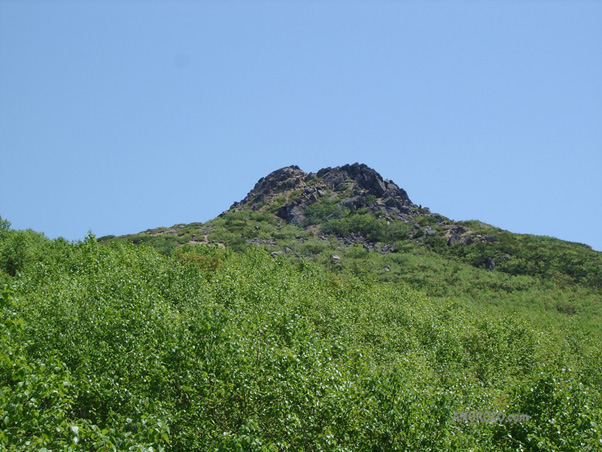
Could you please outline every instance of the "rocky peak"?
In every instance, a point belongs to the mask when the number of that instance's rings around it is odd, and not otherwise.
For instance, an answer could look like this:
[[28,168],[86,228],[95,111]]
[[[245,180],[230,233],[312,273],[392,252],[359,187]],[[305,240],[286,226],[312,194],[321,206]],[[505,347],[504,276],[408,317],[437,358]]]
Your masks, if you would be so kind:
[[387,218],[408,221],[418,214],[418,208],[411,201],[405,191],[389,180],[384,180],[379,173],[364,164],[355,163],[332,168],[324,168],[315,173],[306,173],[297,166],[293,165],[276,170],[260,180],[243,200],[232,205],[230,210],[249,209],[255,210],[274,209],[276,214],[287,221],[299,224],[305,221],[305,208],[321,200],[352,210],[364,208],[374,213],[381,212],[385,213]]
[[336,188],[348,181],[354,181],[358,190],[363,191],[382,199],[384,201],[391,198],[401,202],[406,207],[414,206],[410,200],[405,190],[399,188],[396,184],[389,180],[384,180],[378,172],[364,164],[355,163],[351,165],[346,165],[339,167],[322,169],[317,173],[317,177],[322,178],[325,183],[331,187]]
[[385,182],[377,172],[366,165],[356,163],[352,165],[346,165],[334,168],[326,168],[321,170],[317,173],[317,177],[323,178],[324,182],[332,187],[336,187],[347,180],[352,180],[356,182],[359,189],[367,190],[371,194],[378,196],[382,196],[386,190]]
[[243,200],[232,205],[231,209],[242,207],[249,207],[256,211],[262,204],[268,201],[276,195],[282,193],[297,189],[303,185],[308,175],[296,165],[290,166],[281,168],[260,179],[255,186]]

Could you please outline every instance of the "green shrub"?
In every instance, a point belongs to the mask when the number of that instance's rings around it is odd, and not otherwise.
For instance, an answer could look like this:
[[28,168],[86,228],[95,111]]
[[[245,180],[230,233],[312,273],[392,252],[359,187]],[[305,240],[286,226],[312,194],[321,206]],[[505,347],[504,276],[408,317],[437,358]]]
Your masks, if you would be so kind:
[[184,245],[176,250],[175,255],[175,259],[185,264],[193,264],[199,267],[200,270],[205,273],[213,273],[217,271],[222,263],[224,254],[224,250],[216,246],[202,245],[197,245],[193,246],[189,245]]
[[321,223],[329,217],[336,217],[340,218],[345,216],[348,214],[349,210],[343,207],[338,204],[323,197],[318,201],[306,207],[305,212],[306,219],[303,226],[307,226]]
[[438,220],[435,217],[431,216],[419,216],[415,218],[416,223],[423,227],[437,224]]
[[409,234],[410,226],[403,222],[399,221],[388,222],[384,219],[375,218],[372,214],[368,214],[355,213],[339,219],[332,219],[325,222],[322,228],[323,233],[344,237],[351,233],[359,233],[366,237],[369,241],[376,242],[394,242],[400,240],[405,240],[409,238]]

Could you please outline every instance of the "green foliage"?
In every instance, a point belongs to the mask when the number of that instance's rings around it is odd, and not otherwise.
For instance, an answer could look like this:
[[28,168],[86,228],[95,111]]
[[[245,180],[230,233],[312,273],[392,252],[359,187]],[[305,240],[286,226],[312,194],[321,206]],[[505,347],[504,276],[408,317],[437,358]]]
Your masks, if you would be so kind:
[[478,242],[467,246],[459,244],[448,247],[444,245],[440,238],[429,237],[426,241],[437,253],[458,258],[477,267],[483,266],[487,258],[495,258],[496,264],[496,270],[512,275],[530,275],[537,276],[563,284],[581,284],[593,288],[602,289],[602,253],[597,252],[585,245],[572,243],[548,237],[513,234],[506,231],[495,231],[494,235],[498,241],[491,242]]
[[165,235],[153,236],[145,234],[140,234],[133,236],[129,237],[128,241],[136,245],[144,245],[151,246],[161,253],[165,255],[169,255],[173,251],[180,245],[181,245],[181,241],[176,237],[171,235]]
[[78,396],[89,388],[85,381],[78,380],[56,354],[57,350],[51,350],[42,357],[33,357],[27,350],[35,348],[34,338],[24,333],[28,327],[20,316],[10,290],[5,287],[0,295],[0,422],[2,426],[0,433],[0,447],[5,451],[44,450],[146,450],[153,446],[158,450],[163,450],[168,440],[169,429],[166,424],[147,417],[138,420],[118,416],[114,413],[108,416],[100,426],[95,423],[93,418],[80,416],[85,407],[78,407]]
[[306,218],[304,226],[306,226],[323,223],[328,218],[334,217],[339,218],[348,215],[349,211],[348,209],[343,207],[335,202],[323,197],[318,201],[306,207],[305,214]]
[[4,219],[0,216],[0,239],[2,238],[2,234],[6,231],[10,230],[11,223],[8,220]]
[[[47,260],[47,253],[54,245],[49,242],[43,234],[37,233],[31,230],[22,231],[5,229],[0,237],[0,269],[11,276],[15,276],[20,272],[33,265],[39,262]],[[61,239],[54,243],[58,246],[64,241]]]
[[303,189],[299,189],[290,193],[288,201],[291,202],[300,197],[304,192],[304,190]]
[[423,229],[417,229],[412,236],[413,239],[417,239],[422,237],[426,234],[425,233]]
[[501,425],[497,433],[498,438],[512,438],[515,443],[522,445],[522,450],[531,451],[554,451],[558,450],[569,451],[599,450],[602,446],[602,434],[600,421],[602,420],[602,401],[599,391],[592,391],[582,384],[578,373],[568,368],[543,370],[532,377],[532,379],[524,384],[516,387],[508,407],[512,412],[527,414],[530,418],[529,423],[509,423]]
[[[135,244],[117,240],[97,241],[92,234],[80,243],[52,240],[30,231],[4,230],[0,239],[1,277],[6,286],[0,297],[0,450],[35,450],[312,451],[443,450],[595,450],[600,448],[602,339],[599,291],[588,284],[565,283],[568,269],[593,264],[596,258],[584,249],[584,261],[554,264],[567,271],[555,278],[486,270],[472,265],[479,256],[450,249],[448,255],[436,252],[429,236],[421,246],[406,239],[407,225],[343,211],[328,221],[334,235],[345,229],[370,237],[372,249],[358,245],[343,248],[334,236],[325,241],[294,225],[284,225],[268,212],[242,211],[215,219],[207,241],[225,241],[229,247],[186,244],[207,225],[172,227],[178,247],[166,255],[154,250],[150,238]],[[529,415],[530,421],[496,424],[454,422],[454,413],[471,409]],[[274,237],[292,250],[276,258],[245,240],[265,238],[268,251]],[[383,253],[383,243],[395,243],[395,252]],[[342,258],[335,266],[329,257],[334,252]],[[557,307],[575,307],[571,316]]]
[[189,264],[193,264],[199,267],[202,272],[211,274],[217,271],[222,263],[224,254],[224,251],[218,247],[202,245],[193,246],[185,245],[177,249],[175,253],[175,259],[186,265]]
[[48,357],[43,361],[30,359],[27,354],[28,341],[20,342],[24,321],[17,315],[11,291],[5,286],[0,295],[0,420],[2,427],[0,434],[0,444],[3,450],[18,450],[26,444],[56,446],[69,443],[69,423],[67,417],[72,403],[70,391],[71,383],[69,373],[62,363],[53,357]]
[[338,219],[334,219],[326,221],[321,230],[327,234],[334,234],[338,236],[344,237],[351,233],[360,233],[369,240],[375,242],[394,242],[400,240],[405,240],[409,238],[409,232],[411,228],[408,224],[400,221],[387,222],[385,219],[377,218],[370,214],[354,214]]
[[324,252],[328,248],[328,244],[318,240],[310,240],[303,243],[300,248],[302,254],[305,256],[317,255]]
[[478,220],[464,220],[466,221],[461,221],[457,222],[458,225],[478,231],[496,230],[498,229],[494,227]]
[[437,224],[438,221],[436,217],[430,216],[419,216],[415,218],[416,223],[423,227],[426,226],[433,225]]

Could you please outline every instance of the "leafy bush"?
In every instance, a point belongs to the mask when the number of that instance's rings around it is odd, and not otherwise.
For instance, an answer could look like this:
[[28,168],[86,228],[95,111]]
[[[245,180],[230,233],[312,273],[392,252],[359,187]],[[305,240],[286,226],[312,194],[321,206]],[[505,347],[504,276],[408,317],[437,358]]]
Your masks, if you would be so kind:
[[370,214],[352,214],[343,218],[328,220],[323,224],[322,231],[327,234],[333,234],[342,237],[344,237],[351,233],[360,233],[369,240],[375,242],[393,242],[408,239],[409,235],[410,226],[403,222],[399,221],[388,222],[384,219],[377,218]]
[[185,246],[178,248],[175,253],[175,259],[185,264],[193,264],[199,267],[200,270],[205,273],[213,273],[217,271],[222,263],[224,254],[224,251],[218,247],[214,246],[198,245],[194,246],[186,245]]
[[516,388],[508,408],[510,412],[526,414],[530,419],[528,423],[507,423],[500,426],[497,433],[499,439],[505,441],[510,437],[515,444],[522,444],[522,450],[531,451],[554,451],[559,450],[570,451],[599,450],[602,445],[602,400],[599,392],[590,390],[581,383],[578,373],[568,368],[548,368],[535,375],[531,381]]
[[[535,275],[515,275],[471,267],[462,257],[448,258],[434,252],[428,244],[418,246],[405,239],[399,252],[384,255],[358,246],[339,250],[340,242],[307,236],[298,246],[316,257],[290,262],[249,244],[243,251],[206,246],[183,246],[166,256],[150,247],[117,241],[100,245],[92,235],[76,244],[10,229],[0,240],[0,248],[10,255],[18,250],[25,258],[18,272],[0,274],[7,287],[0,296],[0,448],[8,450],[258,450],[372,451],[377,450],[596,450],[600,445],[601,368],[599,293],[589,286],[558,286]],[[529,422],[490,425],[456,422],[453,413],[466,410],[495,410],[530,415]],[[246,213],[215,222],[218,233],[233,241],[251,227],[278,228],[278,223]],[[332,219],[379,240],[396,224],[358,215]],[[560,302],[577,304],[576,313],[568,318],[554,307]],[[341,264],[330,265],[329,253],[341,252]],[[18,231],[25,240],[20,249],[15,246]],[[280,231],[290,239],[295,230],[284,227]],[[411,287],[422,287],[429,296]]]
[[348,209],[341,206],[333,201],[330,201],[324,197],[318,201],[306,207],[305,212],[306,219],[303,226],[307,226],[321,223],[329,217],[341,217],[345,216],[349,213]]
[[419,216],[415,218],[416,223],[417,223],[421,226],[427,226],[437,224],[438,221],[436,217],[430,216]]

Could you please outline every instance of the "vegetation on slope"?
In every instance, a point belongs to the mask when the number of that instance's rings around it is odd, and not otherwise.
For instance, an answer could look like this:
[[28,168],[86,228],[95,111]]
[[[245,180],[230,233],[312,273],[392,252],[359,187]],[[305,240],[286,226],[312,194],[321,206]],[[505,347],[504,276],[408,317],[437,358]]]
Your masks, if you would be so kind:
[[[599,332],[602,326],[602,254],[585,245],[566,242],[554,238],[514,234],[476,221],[456,223],[477,236],[487,234],[496,240],[476,241],[467,245],[460,243],[448,245],[442,233],[420,235],[409,224],[399,221],[389,221],[361,211],[339,210],[339,216],[332,215],[322,224],[304,227],[285,222],[267,211],[231,211],[205,224],[179,225],[117,239],[100,239],[104,243],[113,240],[123,240],[150,245],[168,255],[178,246],[188,243],[195,244],[198,237],[206,238],[205,243],[224,246],[240,252],[255,245],[292,262],[305,258],[325,266],[335,273],[351,275],[362,279],[395,282],[403,281],[412,287],[437,297],[451,297],[484,309],[492,309],[510,314],[517,311],[534,321],[555,322],[561,326],[568,322],[586,323]],[[492,272],[487,269],[488,258],[496,263]],[[416,222],[431,221],[433,217],[419,217]],[[169,248],[163,247],[169,237],[173,242]],[[335,261],[329,257],[334,254],[341,258]],[[174,235],[165,234],[165,230],[172,231]]]
[[[78,243],[47,239],[38,233],[0,228],[1,329],[0,392],[0,443],[5,450],[239,450],[244,451],[313,450],[336,451],[415,450],[597,450],[602,446],[601,331],[586,321],[586,314],[599,315],[596,286],[573,284],[572,290],[589,298],[590,303],[575,301],[575,315],[535,304],[536,295],[548,290],[550,298],[566,296],[554,279],[489,271],[467,264],[461,256],[443,257],[424,244],[401,238],[394,251],[381,255],[383,244],[343,247],[335,235],[322,239],[310,231],[269,219],[243,214],[217,218],[207,233],[206,241],[235,241],[233,246],[184,245],[169,253],[116,240],[101,246],[92,235]],[[486,423],[457,421],[457,413],[473,410],[528,415],[519,422]],[[535,313],[538,323],[509,314],[521,296],[527,297],[522,311]],[[470,295],[470,280],[476,298],[498,291],[497,303],[483,309]],[[341,259],[335,262],[328,253],[337,249]],[[409,287],[421,284],[430,296]],[[262,248],[284,251],[274,257]]]

